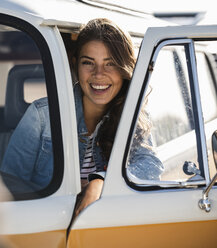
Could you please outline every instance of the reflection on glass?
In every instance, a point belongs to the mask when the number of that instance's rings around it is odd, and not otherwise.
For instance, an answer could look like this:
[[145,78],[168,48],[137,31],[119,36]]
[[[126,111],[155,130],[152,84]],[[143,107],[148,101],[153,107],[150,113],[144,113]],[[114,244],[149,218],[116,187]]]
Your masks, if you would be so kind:
[[[159,52],[149,83],[149,88],[144,99],[147,103],[142,105],[138,120],[140,119],[142,112],[147,111],[149,114],[149,120],[151,124],[150,134],[149,138],[152,144],[152,149],[155,153],[156,158],[160,160],[163,165],[164,169],[163,173],[159,176],[158,181],[184,182],[190,180],[201,180],[200,172],[197,157],[197,149],[193,113],[191,102],[191,96],[189,83],[189,79],[185,54],[184,46],[169,46],[164,48]],[[187,164],[195,166],[195,173],[186,173],[184,166],[188,168]],[[135,151],[132,145],[129,155],[130,158]],[[132,144],[136,141],[137,137],[137,134],[135,133]],[[148,168],[144,158],[143,168]],[[129,159],[128,164],[129,171],[132,173],[129,165],[131,160]],[[153,160],[154,167],[157,163]],[[145,175],[143,179],[147,180],[148,179]]]

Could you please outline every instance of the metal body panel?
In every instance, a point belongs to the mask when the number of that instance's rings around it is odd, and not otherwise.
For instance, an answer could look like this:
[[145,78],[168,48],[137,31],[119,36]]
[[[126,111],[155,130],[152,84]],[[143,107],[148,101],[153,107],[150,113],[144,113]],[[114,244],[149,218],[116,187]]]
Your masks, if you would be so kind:
[[66,231],[62,231],[57,230],[59,231],[55,231],[36,233],[32,234],[8,235],[0,236],[1,241],[2,243],[0,244],[6,245],[3,247],[9,247],[7,248],[16,247],[28,248],[30,247],[34,248],[43,247],[62,248],[66,247]]
[[[199,247],[206,247],[215,248],[216,246],[217,238],[215,234],[215,230],[217,226],[217,221],[200,221],[198,222],[189,222],[173,223],[161,224],[147,225],[129,226],[92,229],[73,230],[70,234],[68,243],[67,244],[67,248],[73,247],[80,248],[97,248],[102,246],[106,248],[115,247],[123,247],[128,248],[135,247],[140,248],[147,247],[151,248],[162,247],[175,247],[180,248],[184,247],[188,248]],[[200,239],[201,235],[205,239]]]
[[[215,226],[217,220],[216,203],[217,189],[213,188],[210,193],[210,197],[212,204],[212,209],[210,213],[200,210],[197,203],[202,196],[202,188],[196,189],[167,189],[138,192],[127,186],[122,174],[122,159],[124,156],[125,148],[129,132],[136,108],[139,95],[143,85],[150,61],[151,61],[153,53],[161,40],[187,38],[194,38],[217,37],[217,26],[209,27],[191,27],[180,27],[150,28],[147,32],[144,38],[135,70],[133,76],[126,103],[116,137],[106,176],[105,183],[101,199],[84,210],[74,223],[71,231],[73,237],[73,233],[88,233],[79,230],[89,228],[89,231],[97,229],[100,233],[103,228],[116,227],[124,230],[127,225],[135,226],[137,227],[144,224],[153,224],[172,223],[176,223],[181,226],[183,222],[188,223],[194,223],[195,227],[200,220],[208,223],[211,219]],[[124,237],[129,243],[133,240],[141,240],[132,232]],[[176,227],[171,224],[171,229],[165,229],[165,234],[168,238],[175,233],[170,233]],[[205,242],[201,232],[198,239],[197,245]],[[159,239],[162,247],[167,247],[168,241],[163,242]],[[153,229],[147,236],[151,235],[156,236],[157,231]],[[215,240],[211,240],[210,247],[214,247]],[[195,239],[193,237],[188,241],[192,244]],[[111,247],[110,239],[108,235],[108,243]],[[180,247],[184,244],[180,240]]]
[[[64,174],[61,186],[55,193],[48,197],[36,200],[13,202],[5,202],[1,203],[1,213],[5,221],[3,227],[1,227],[1,234],[20,234],[44,232],[55,230],[66,230],[70,223],[75,203],[77,193],[80,191],[78,146],[77,141],[77,128],[73,94],[71,75],[67,57],[64,45],[58,29],[55,27],[41,26],[41,18],[27,11],[15,4],[11,5],[8,1],[0,2],[0,13],[15,16],[31,24],[42,34],[48,45],[53,60],[49,63],[53,63],[57,85],[62,131],[64,147]],[[6,3],[9,9],[1,7]],[[66,239],[66,235],[64,233],[64,239]]]
[[91,228],[118,227],[119,226],[135,225],[152,224],[169,223],[190,222],[212,220],[217,220],[217,188],[211,190],[210,194],[210,198],[213,206],[211,212],[208,214],[198,208],[198,202],[202,195],[202,189],[164,189],[157,191],[136,192],[129,188],[124,191],[129,193],[124,195],[120,191],[119,195],[100,197],[102,198],[86,208],[76,219],[72,226],[72,230]]
[[[32,2],[24,0],[10,1],[2,0],[0,4],[0,12],[20,18],[32,24],[44,37],[49,47],[52,57],[56,78],[63,138],[64,160],[64,174],[61,186],[53,195],[37,200],[1,203],[2,216],[4,216],[5,224],[1,231],[8,239],[20,246],[25,243],[26,247],[42,247],[43,242],[55,242],[44,247],[66,247],[66,230],[70,223],[75,203],[76,195],[80,190],[80,181],[76,118],[70,70],[65,49],[58,27],[68,29],[78,28],[83,23],[92,18],[99,17],[107,17],[113,20],[135,35],[145,35],[134,73],[118,131],[116,137],[107,172],[102,195],[100,199],[89,206],[77,217],[71,228],[69,235],[68,247],[74,246],[79,247],[120,247],[124,244],[128,248],[136,245],[143,248],[145,243],[150,247],[155,247],[163,242],[166,248],[174,241],[177,247],[200,245],[200,240],[208,238],[210,243],[203,243],[213,248],[216,241],[215,233],[217,216],[217,187],[212,188],[209,196],[212,203],[212,209],[210,213],[199,210],[198,201],[202,195],[202,188],[194,189],[167,189],[139,192],[129,187],[124,180],[122,173],[122,163],[129,132],[136,108],[138,99],[144,82],[153,53],[160,42],[168,39],[195,38],[199,39],[206,38],[217,38],[217,26],[193,26],[153,28],[146,28],[155,25],[166,25],[151,18],[144,18],[126,15],[81,4],[75,1],[63,1],[57,0],[47,1],[43,0]],[[195,241],[195,237],[190,230],[195,230],[200,238]]]
[[139,16],[122,13],[106,9],[100,8],[95,7],[87,4],[80,3],[79,1],[69,0],[64,1],[58,0],[39,0],[36,2],[31,2],[23,0],[13,0],[9,2],[6,0],[2,0],[0,4],[0,12],[7,12],[8,14],[19,15],[25,16],[25,15],[41,19],[41,24],[45,25],[57,25],[59,20],[60,26],[65,27],[70,26],[69,22],[80,24],[84,24],[90,19],[102,17],[112,19],[116,23],[123,28],[127,30],[132,34],[138,34],[143,35],[149,26],[164,26],[168,23],[155,18],[151,15],[147,15]]
[[26,201],[10,202],[5,202],[1,203],[1,212],[4,225],[0,227],[1,234],[26,234],[42,232],[57,230],[66,230],[70,222],[75,202],[75,197],[71,196],[61,196],[63,197],[57,196],[59,197],[48,197],[43,199]]
[[110,159],[104,188],[103,195],[117,195],[121,192],[123,195],[127,192],[127,188],[124,180],[122,177],[122,161],[118,158],[123,158],[125,150],[125,145],[127,141],[129,132],[136,107],[138,100],[148,68],[150,62],[152,58],[152,55],[155,50],[157,45],[162,41],[168,39],[192,38],[196,37],[201,39],[206,37],[211,38],[217,37],[217,26],[180,26],[178,27],[169,27],[149,28],[145,35],[143,40],[138,58],[136,67],[134,71],[128,94],[128,95],[120,122],[116,135],[111,158]]

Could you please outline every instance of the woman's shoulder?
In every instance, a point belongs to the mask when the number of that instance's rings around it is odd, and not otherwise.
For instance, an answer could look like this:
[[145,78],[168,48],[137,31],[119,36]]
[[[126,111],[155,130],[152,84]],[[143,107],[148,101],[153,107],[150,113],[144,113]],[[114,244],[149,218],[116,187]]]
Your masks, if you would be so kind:
[[31,104],[35,105],[36,108],[42,108],[43,107],[48,108],[48,98],[47,97],[43,97],[45,98],[41,98],[36,100]]

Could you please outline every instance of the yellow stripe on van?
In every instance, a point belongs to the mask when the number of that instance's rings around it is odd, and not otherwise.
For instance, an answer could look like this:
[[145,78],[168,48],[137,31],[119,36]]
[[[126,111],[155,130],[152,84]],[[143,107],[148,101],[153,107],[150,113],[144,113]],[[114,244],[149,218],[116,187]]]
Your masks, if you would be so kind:
[[177,223],[155,224],[148,225],[130,226],[104,228],[71,230],[67,246],[67,248],[138,248],[177,248],[217,248],[217,220],[214,221],[187,222]]
[[59,231],[53,231],[29,234],[25,234],[7,235],[1,235],[0,238],[0,245],[2,244],[1,248],[2,247],[9,248],[65,248],[66,246],[66,232],[65,230]]

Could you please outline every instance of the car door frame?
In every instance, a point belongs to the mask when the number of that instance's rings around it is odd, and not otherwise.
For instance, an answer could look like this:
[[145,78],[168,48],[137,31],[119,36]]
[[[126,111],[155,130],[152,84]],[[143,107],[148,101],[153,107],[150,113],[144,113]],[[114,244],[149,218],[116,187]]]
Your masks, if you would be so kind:
[[[37,196],[32,198],[28,195],[17,201],[6,201],[1,203],[1,214],[4,220],[1,224],[1,231],[0,235],[11,244],[21,247],[49,247],[52,243],[52,247],[66,247],[67,229],[71,221],[76,199],[76,195],[80,192],[80,172],[78,146],[76,116],[73,91],[71,74],[64,44],[60,32],[56,26],[51,26],[41,25],[42,19],[27,12],[22,12],[18,10],[17,12],[11,11],[12,13],[1,11],[0,16],[0,20],[1,24],[9,25],[28,33],[34,39],[41,39],[46,49],[46,54],[43,54],[43,62],[45,69],[45,76],[51,86],[47,88],[49,102],[53,108],[50,108],[51,118],[51,130],[53,139],[54,155],[54,162],[56,165],[56,172],[49,186]],[[58,131],[58,137],[54,133]],[[39,40],[35,40],[36,44]],[[55,124],[52,124],[55,120]]]
[[[213,187],[210,193],[210,198],[213,203],[211,212],[207,213],[199,208],[198,203],[202,196],[202,192],[205,186],[194,188],[171,188],[157,189],[150,191],[139,190],[139,188],[132,188],[126,182],[123,173],[130,143],[129,134],[134,128],[132,125],[133,119],[137,117],[138,110],[146,88],[148,83],[150,66],[154,52],[160,43],[165,40],[190,39],[200,40],[217,38],[217,26],[179,26],[171,27],[148,28],[143,40],[126,101],[116,136],[108,167],[101,198],[99,200],[88,207],[77,217],[70,230],[68,247],[73,244],[77,247],[101,247],[103,242],[103,247],[130,247],[134,246],[139,247],[146,245],[149,247],[155,247],[159,246],[168,247],[174,246],[179,247],[205,246],[214,247],[217,241],[215,233],[217,214],[217,203],[216,199],[217,187]],[[200,124],[200,134],[202,132],[203,146],[203,160],[205,161],[206,152],[205,142],[200,103],[198,103],[200,110],[199,116]],[[206,168],[206,185],[210,182],[208,168]],[[196,240],[191,230],[197,230],[197,238]],[[193,74],[194,80],[197,76]],[[194,51],[191,48],[190,54]],[[195,60],[190,62],[195,64]],[[195,93],[198,94],[198,88]]]

